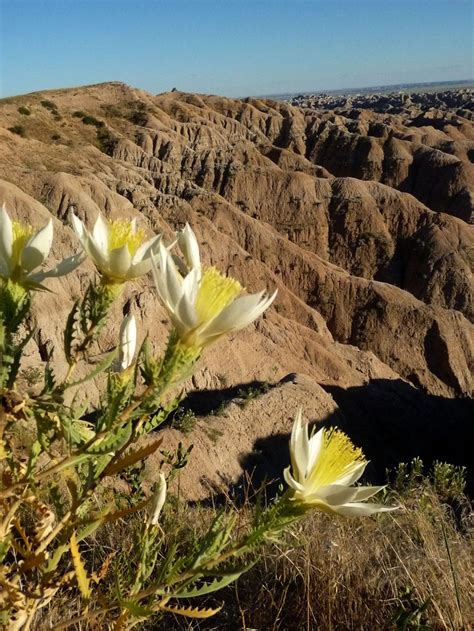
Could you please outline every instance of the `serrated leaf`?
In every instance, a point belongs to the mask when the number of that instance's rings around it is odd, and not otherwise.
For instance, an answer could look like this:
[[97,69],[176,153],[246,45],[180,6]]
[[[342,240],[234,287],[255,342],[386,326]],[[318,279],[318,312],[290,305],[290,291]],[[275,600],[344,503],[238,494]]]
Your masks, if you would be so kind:
[[[193,568],[197,568],[206,561],[215,557],[224,547],[228,541],[232,533],[236,518],[234,515],[229,516],[221,512],[214,520],[203,539],[191,566]],[[225,524],[225,519],[229,520]]]
[[70,366],[73,362],[72,347],[74,340],[75,328],[77,323],[79,312],[79,300],[76,300],[69,314],[67,319],[66,326],[64,334],[64,348],[66,359]]
[[89,599],[91,594],[90,587],[90,580],[87,574],[80,554],[75,532],[73,532],[70,541],[70,548],[77,580],[80,591],[84,598]]
[[160,407],[160,409],[143,424],[140,434],[147,434],[156,429],[163,423],[167,420],[168,416],[175,410],[176,410],[180,403],[182,398],[182,393],[180,393],[165,406]]
[[85,524],[82,528],[77,531],[77,542],[81,541],[95,532],[100,525],[105,521],[106,514],[104,513],[96,519],[87,524]]
[[71,383],[67,384],[67,388],[75,387],[83,384],[91,380],[109,368],[113,362],[117,355],[117,348],[115,350],[107,354],[102,361],[99,362],[94,369],[87,374],[87,375],[80,379]]
[[56,380],[54,372],[48,361],[45,365],[44,374],[44,386],[41,395],[49,393],[53,391],[56,385]]
[[251,569],[255,563],[255,562],[243,566],[233,567],[221,571],[217,570],[216,573],[221,575],[209,582],[205,582],[198,586],[185,587],[176,592],[173,593],[173,598],[190,598],[197,597],[209,594],[219,590],[235,581],[244,573]]
[[[22,356],[23,350],[26,345],[32,338],[35,332],[33,328],[23,339],[23,340],[13,347],[13,354],[11,357],[12,360],[10,366],[8,377],[6,384],[7,388],[13,388],[19,369]],[[5,360],[5,356],[3,359]]]
[[98,431],[107,428],[112,427],[115,421],[126,407],[128,405],[135,390],[135,380],[124,381],[121,374],[113,373],[108,374],[107,393],[107,399],[102,412],[97,422]]
[[148,608],[143,606],[136,602],[130,601],[121,601],[120,604],[131,613],[133,617],[139,618],[143,618],[148,617],[154,613],[153,609]]
[[72,419],[67,416],[59,417],[64,439],[70,448],[84,444],[94,437],[95,433],[90,423],[81,419]]
[[161,438],[134,451],[129,452],[127,455],[116,462],[110,464],[104,471],[104,476],[112,476],[126,468],[142,460],[156,451],[163,441],[163,439]]
[[91,457],[91,454],[85,453],[80,454],[70,459],[72,460],[67,459],[62,463],[55,466],[55,473],[58,473],[64,470],[77,465],[83,462]]
[[53,554],[49,560],[45,570],[46,573],[50,573],[54,571],[57,567],[63,555],[68,549],[69,547],[67,543],[60,545],[55,549]]
[[11,534],[7,535],[9,536],[3,537],[0,541],[0,562],[3,562],[4,559],[10,549],[11,545]]
[[29,451],[29,459],[26,470],[25,477],[29,477],[33,469],[37,462],[39,457],[43,450],[43,448],[39,440],[35,440],[32,444]]
[[209,618],[213,616],[219,612],[222,608],[222,606],[218,608],[213,609],[209,608],[202,609],[196,608],[184,607],[177,605],[176,606],[172,605],[159,604],[157,608],[161,611],[163,611],[191,618],[198,619],[204,619]]
[[129,422],[124,426],[114,431],[110,430],[109,435],[99,442],[88,447],[87,452],[89,454],[105,455],[116,451],[126,444],[130,437],[132,432],[132,424]]

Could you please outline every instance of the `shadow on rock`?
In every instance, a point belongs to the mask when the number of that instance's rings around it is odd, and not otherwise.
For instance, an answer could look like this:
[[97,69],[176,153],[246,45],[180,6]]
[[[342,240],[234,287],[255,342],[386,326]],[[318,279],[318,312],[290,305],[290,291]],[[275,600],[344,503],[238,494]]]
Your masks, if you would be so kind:
[[183,399],[180,404],[180,409],[193,412],[197,415],[204,416],[211,415],[222,411],[231,403],[242,403],[260,394],[267,392],[273,388],[278,386],[280,382],[274,383],[255,380],[245,383],[241,383],[234,386],[220,389],[207,389],[190,391]]
[[[370,462],[363,477],[363,481],[373,483],[386,483],[386,469],[393,469],[401,462],[409,462],[416,457],[421,457],[428,472],[434,460],[467,467],[467,490],[472,495],[474,488],[474,472],[472,468],[472,455],[474,451],[474,402],[470,399],[449,399],[424,393],[401,380],[387,380],[379,379],[358,387],[346,388],[323,386],[338,404],[339,413],[325,419],[309,419],[311,426],[318,420],[318,426],[332,427],[337,426],[351,438],[355,445],[360,446]],[[238,483],[233,486],[232,493],[237,498],[248,493],[248,479],[251,478],[251,486],[255,489],[264,483],[270,497],[281,483],[283,469],[289,465],[288,441],[290,435],[285,433],[270,436],[256,441],[252,452],[244,456],[240,463],[244,472]]]

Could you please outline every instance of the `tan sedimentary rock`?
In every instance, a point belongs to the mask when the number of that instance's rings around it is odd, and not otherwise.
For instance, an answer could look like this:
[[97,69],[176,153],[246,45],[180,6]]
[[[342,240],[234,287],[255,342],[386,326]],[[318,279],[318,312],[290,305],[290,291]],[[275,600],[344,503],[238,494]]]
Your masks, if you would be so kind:
[[[189,389],[198,386],[212,391],[255,380],[275,382],[290,372],[305,376],[266,392],[261,406],[258,397],[245,408],[233,403],[213,439],[206,436],[204,419],[199,425],[193,478],[197,485],[199,468],[211,453],[202,474],[215,485],[220,475],[235,481],[244,466],[229,463],[275,430],[286,432],[298,400],[314,421],[338,418],[362,440],[376,462],[373,445],[384,445],[374,471],[383,471],[382,461],[404,460],[413,453],[396,438],[390,451],[391,427],[370,417],[379,412],[386,394],[392,420],[399,414],[414,426],[427,413],[441,427],[445,413],[462,437],[473,431],[466,411],[473,384],[473,310],[472,273],[474,238],[468,221],[472,208],[472,122],[456,114],[440,113],[433,117],[352,111],[334,113],[301,109],[269,100],[238,100],[176,92],[155,96],[115,82],[81,88],[26,95],[0,101],[0,198],[14,215],[41,225],[51,214],[56,217],[53,255],[58,259],[79,247],[66,221],[70,210],[91,224],[99,210],[110,216],[138,217],[145,229],[170,236],[176,228],[190,221],[198,236],[205,260],[238,278],[249,290],[279,287],[277,304],[255,325],[219,343],[218,352],[208,351]],[[74,298],[86,284],[94,268],[87,262],[73,276],[49,284],[53,292],[37,299],[33,319],[39,329],[29,346],[27,362],[35,363],[52,351],[56,370],[65,370],[60,348],[62,323]],[[127,287],[125,295],[138,319],[142,337],[149,330],[156,348],[164,348],[169,324],[153,291],[151,277]],[[104,334],[97,352],[104,352],[115,344],[122,309],[117,305],[114,324]],[[443,439],[439,440],[426,457],[442,458]],[[359,410],[365,387],[367,394],[367,421]],[[17,112],[20,104],[30,108],[30,117]],[[464,454],[452,451],[452,459],[463,463]],[[55,112],[40,103],[46,99],[55,104]],[[365,423],[372,423],[370,432],[358,432]],[[418,432],[418,444],[422,446],[425,427]],[[23,136],[8,130],[22,125]],[[232,431],[241,423],[238,443]]]

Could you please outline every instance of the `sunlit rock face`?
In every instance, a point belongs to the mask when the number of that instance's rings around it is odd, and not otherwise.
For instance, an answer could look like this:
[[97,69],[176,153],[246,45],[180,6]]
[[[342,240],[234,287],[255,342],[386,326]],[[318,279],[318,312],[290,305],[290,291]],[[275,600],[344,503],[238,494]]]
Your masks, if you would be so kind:
[[[208,399],[198,401],[197,415],[213,411],[212,398],[226,400],[226,418],[213,434],[203,428],[195,442],[196,477],[187,491],[197,495],[205,493],[202,476],[216,484],[221,477],[235,481],[249,462],[242,456],[261,440],[264,461],[266,439],[289,432],[295,404],[302,403],[305,415],[315,421],[339,419],[348,435],[356,434],[371,459],[374,472],[382,472],[385,461],[405,460],[421,451],[421,435],[430,434],[432,447],[423,446],[425,457],[464,461],[463,449],[446,446],[451,428],[467,439],[468,398],[472,393],[473,355],[472,231],[474,130],[468,110],[447,104],[433,111],[422,103],[408,102],[391,112],[359,108],[317,109],[261,99],[239,100],[174,92],[155,96],[119,83],[32,94],[0,101],[0,200],[17,221],[29,220],[37,230],[52,216],[55,236],[50,259],[53,263],[81,249],[68,221],[71,211],[91,229],[100,210],[108,220],[134,216],[148,237],[161,232],[168,241],[188,221],[196,232],[204,262],[237,279],[250,292],[278,289],[277,301],[254,325],[223,340],[203,357],[201,369],[187,388],[205,388]],[[48,281],[53,292],[36,300],[34,318],[38,328],[30,344],[28,360],[32,366],[52,352],[57,371],[64,367],[60,329],[73,300],[95,271],[88,260],[73,275]],[[147,331],[156,347],[165,348],[170,320],[153,292],[150,274],[126,286],[125,297],[137,320],[139,342]],[[236,386],[256,380],[275,383],[290,372],[301,376],[252,398],[248,406],[235,404]],[[113,321],[99,344],[103,352],[115,344],[122,316],[122,305],[117,305]],[[410,426],[410,441],[397,439]],[[179,433],[172,429],[168,440],[179,440]],[[27,106],[28,117],[17,110]]]

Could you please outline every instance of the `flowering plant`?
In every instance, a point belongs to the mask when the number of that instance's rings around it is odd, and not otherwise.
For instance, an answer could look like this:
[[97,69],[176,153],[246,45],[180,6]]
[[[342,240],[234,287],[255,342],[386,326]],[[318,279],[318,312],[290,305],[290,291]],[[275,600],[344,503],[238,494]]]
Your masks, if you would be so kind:
[[[75,301],[64,327],[64,353],[68,368],[63,375],[57,375],[46,361],[42,385],[38,393],[24,392],[17,386],[23,351],[33,332],[24,335],[33,292],[42,288],[42,280],[71,272],[83,259],[82,253],[73,255],[48,272],[35,272],[49,253],[53,235],[51,222],[38,231],[12,222],[4,208],[0,215],[0,552],[1,620],[12,631],[39,628],[43,608],[74,586],[80,597],[76,612],[52,628],[60,629],[84,623],[97,625],[112,624],[114,629],[133,628],[139,621],[168,613],[201,619],[215,614],[218,608],[193,608],[181,601],[214,593],[234,581],[252,566],[259,548],[312,508],[330,509],[343,514],[380,489],[348,487],[361,475],[364,464],[361,454],[344,438],[319,433],[309,439],[298,416],[291,437],[292,470],[284,471],[289,490],[267,507],[260,507],[246,531],[236,531],[234,511],[219,515],[199,543],[187,550],[169,544],[160,523],[167,510],[167,489],[175,470],[184,466],[191,452],[180,445],[175,453],[162,452],[164,465],[152,495],[125,508],[92,500],[103,492],[107,481],[116,479],[160,449],[162,440],[156,432],[179,403],[179,394],[170,400],[169,392],[192,373],[203,350],[229,331],[237,331],[259,317],[271,304],[276,295],[244,294],[239,283],[212,268],[202,267],[196,237],[188,224],[175,239],[184,258],[173,256],[159,235],[147,240],[134,221],[107,222],[100,215],[91,234],[74,214],[71,220],[85,253],[92,258],[100,275],[99,282],[92,280],[82,299]],[[90,353],[109,317],[111,305],[119,298],[123,284],[153,268],[158,293],[174,325],[164,357],[155,357],[146,342],[137,353],[137,325],[132,313],[124,318],[119,331],[117,348],[104,356],[100,362],[91,365]],[[114,553],[93,572],[84,551],[87,541],[114,523],[132,518],[141,513],[140,531],[127,572],[119,564],[113,568],[117,578],[103,587]],[[81,406],[79,393],[101,374],[108,382],[95,409]],[[84,376],[77,376],[77,366],[89,367]],[[368,503],[364,513],[382,510]]]

